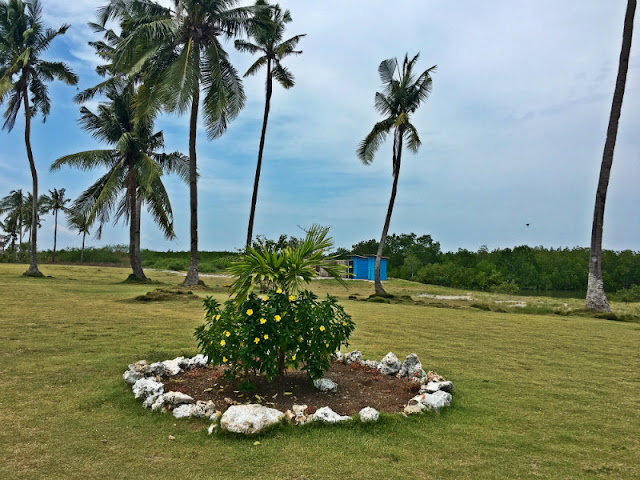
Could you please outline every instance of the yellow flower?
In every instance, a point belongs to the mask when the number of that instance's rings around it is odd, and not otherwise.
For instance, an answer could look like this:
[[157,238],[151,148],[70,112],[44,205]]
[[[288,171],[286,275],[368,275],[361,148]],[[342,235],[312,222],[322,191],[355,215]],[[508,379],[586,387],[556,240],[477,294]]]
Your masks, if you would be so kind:
[[277,315],[276,314],[274,318],[275,322],[280,322],[281,318],[281,316]]
[[216,320],[219,320],[221,316],[219,313],[216,317]]
[[223,363],[225,363],[229,360],[225,357],[222,358]]
[[224,331],[226,332],[224,333],[226,337],[228,337],[232,334],[228,331]]
[[345,320],[342,325],[345,326],[347,326],[347,322]]
[[292,360],[295,361],[296,359],[296,355],[295,353],[292,357]]
[[265,333],[264,338],[266,341],[269,337],[269,335],[267,334],[266,335]]
[[263,300],[265,301],[269,300],[269,297],[267,296],[265,296]]
[[224,339],[220,341],[220,345],[223,346],[227,345],[226,344],[226,342]]
[[268,321],[264,318],[261,318],[260,320],[260,324],[264,324]]
[[257,337],[254,338],[254,343],[258,344],[260,341],[261,340]]
[[323,331],[325,331],[325,327],[324,326],[320,326],[319,330],[322,332]]
[[295,323],[298,323],[299,321],[299,319],[295,318]]
[[204,318],[208,317],[207,316],[207,312],[204,312]]
[[247,315],[250,316],[253,314],[253,310],[252,309],[248,309],[246,312]]
[[281,294],[282,293],[282,289],[278,288],[276,292],[276,293]]
[[289,301],[293,301],[295,300],[295,296],[291,295],[290,297],[289,295]]
[[329,343],[324,344],[326,345],[326,348],[329,348]]

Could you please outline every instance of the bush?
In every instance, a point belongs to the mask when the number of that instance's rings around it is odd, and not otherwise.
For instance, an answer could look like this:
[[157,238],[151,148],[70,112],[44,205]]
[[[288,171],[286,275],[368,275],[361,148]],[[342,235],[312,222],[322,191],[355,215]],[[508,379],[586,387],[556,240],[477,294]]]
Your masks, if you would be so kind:
[[289,295],[279,289],[270,291],[263,299],[252,293],[241,305],[232,298],[222,306],[210,296],[204,302],[206,323],[195,330],[200,351],[208,356],[211,364],[228,366],[226,375],[236,378],[239,372],[251,372],[264,374],[268,380],[284,373],[287,367],[300,368],[308,373],[311,380],[319,378],[330,368],[330,356],[343,345],[348,345],[348,339],[356,326],[334,297],[327,296],[326,300],[319,302],[316,295],[309,291],[303,291],[297,296]]
[[512,294],[517,294],[520,292],[520,288],[513,280],[508,282],[503,282],[499,284],[491,286],[489,289],[490,291],[496,293]]
[[623,302],[640,302],[640,285],[633,285],[627,289],[622,289],[618,290],[615,294],[611,295],[611,299],[616,301]]

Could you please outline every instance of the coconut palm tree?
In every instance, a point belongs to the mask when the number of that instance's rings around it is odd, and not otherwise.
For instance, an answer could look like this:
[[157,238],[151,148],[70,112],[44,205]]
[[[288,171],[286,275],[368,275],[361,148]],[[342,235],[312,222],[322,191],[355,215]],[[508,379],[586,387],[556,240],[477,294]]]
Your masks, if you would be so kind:
[[599,178],[596,195],[592,228],[589,268],[587,293],[585,303],[586,308],[606,313],[611,311],[604,289],[602,274],[602,240],[605,203],[612,164],[619,122],[625,89],[632,41],[634,18],[636,7],[636,0],[628,0],[624,23],[623,37],[616,83],[613,98]]
[[113,0],[109,5],[100,10],[100,24],[105,25],[108,20],[118,16],[130,34],[118,47],[114,61],[119,70],[136,73],[146,66],[144,84],[141,88],[141,99],[160,99],[168,110],[183,113],[190,111],[189,157],[190,173],[190,222],[191,226],[190,265],[183,285],[190,286],[199,284],[198,269],[197,171],[196,140],[198,117],[201,106],[200,95],[202,90],[203,95],[202,106],[204,121],[210,139],[217,138],[225,132],[230,121],[237,116],[244,105],[245,97],[241,81],[235,69],[231,64],[221,42],[245,33],[250,25],[254,7],[235,7],[240,0],[174,0],[175,9],[166,8],[148,0]]
[[3,225],[3,230],[11,235],[12,241],[12,249],[15,254],[15,260],[18,261],[18,251],[15,247],[15,242],[19,239],[18,245],[22,244],[23,223],[24,224],[23,218],[25,207],[25,199],[21,189],[17,190],[12,190],[9,194],[0,200],[0,215],[6,215]]
[[85,241],[86,235],[90,235],[90,229],[92,224],[89,220],[89,215],[85,212],[83,212],[72,208],[67,210],[67,223],[69,227],[78,230],[79,234],[82,234],[81,265],[84,261]]
[[40,215],[48,213],[47,206],[49,202],[47,195],[41,195],[36,203],[37,204],[36,215],[36,221],[33,220],[33,209],[32,211],[33,198],[32,193],[28,192],[27,193],[24,200],[22,217],[23,219],[23,226],[25,234],[28,233],[28,242],[29,248],[31,248],[34,230],[34,227],[42,228]]
[[46,210],[50,212],[52,211],[54,216],[54,239],[52,255],[52,262],[55,262],[56,257],[57,235],[58,213],[61,209],[64,213],[68,213],[69,209],[65,206],[72,200],[65,197],[65,189],[63,188],[59,190],[55,188],[53,190],[49,190],[49,196],[45,197],[46,207],[45,205]]
[[300,40],[305,34],[297,35],[283,42],[283,36],[286,24],[293,21],[289,10],[282,11],[279,5],[271,6],[264,0],[257,0],[255,6],[261,9],[256,16],[257,22],[250,26],[248,33],[253,42],[242,40],[235,40],[235,46],[238,50],[253,54],[261,54],[254,64],[245,72],[244,77],[257,74],[263,67],[266,67],[266,89],[265,106],[252,199],[246,244],[246,248],[251,247],[254,221],[260,175],[269,113],[274,79],[287,90],[295,85],[294,78],[288,69],[281,64],[282,60],[291,55],[298,55],[303,52],[295,49]]
[[407,53],[401,65],[396,58],[384,60],[380,65],[378,71],[384,87],[383,93],[377,92],[375,98],[375,107],[384,119],[376,124],[361,144],[357,151],[357,155],[365,165],[371,164],[378,148],[382,144],[389,132],[393,132],[392,168],[393,184],[387,213],[376,258],[375,271],[375,294],[382,294],[386,293],[382,286],[380,279],[380,269],[381,259],[390,223],[396,195],[404,141],[411,152],[416,153],[421,145],[417,130],[410,120],[410,115],[414,113],[423,101],[427,100],[432,88],[432,80],[431,75],[436,69],[435,65],[417,75],[413,71],[420,54],[417,54],[410,60]]
[[5,121],[3,128],[9,131],[13,129],[20,109],[24,106],[25,124],[25,142],[33,183],[32,225],[30,229],[32,233],[30,253],[30,265],[25,275],[42,276],[37,265],[37,222],[38,178],[30,141],[31,127],[31,120],[39,111],[45,121],[50,111],[50,102],[46,82],[57,79],[69,85],[77,84],[78,78],[65,63],[45,61],[41,57],[56,37],[65,33],[70,26],[64,25],[57,30],[45,29],[41,21],[42,10],[39,0],[24,1],[20,0],[0,0],[0,104],[7,102],[8,107],[4,115]]
[[108,102],[99,105],[97,115],[85,107],[81,108],[80,124],[97,139],[112,146],[112,149],[85,151],[61,157],[52,164],[51,170],[56,170],[64,166],[71,166],[85,170],[101,167],[107,169],[107,173],[103,175],[74,202],[73,209],[87,215],[89,225],[98,219],[101,225],[107,222],[114,213],[116,221],[124,216],[129,225],[129,258],[134,277],[143,281],[147,280],[142,267],[140,251],[140,223],[141,209],[143,202],[166,238],[174,238],[173,217],[168,194],[162,181],[162,173],[177,173],[186,179],[188,170],[188,158],[177,152],[166,154],[161,152],[165,145],[162,132],[153,133],[153,118],[148,117],[143,119],[135,116],[135,104],[137,96],[131,83],[126,82],[122,85],[113,84],[108,87],[106,95]]

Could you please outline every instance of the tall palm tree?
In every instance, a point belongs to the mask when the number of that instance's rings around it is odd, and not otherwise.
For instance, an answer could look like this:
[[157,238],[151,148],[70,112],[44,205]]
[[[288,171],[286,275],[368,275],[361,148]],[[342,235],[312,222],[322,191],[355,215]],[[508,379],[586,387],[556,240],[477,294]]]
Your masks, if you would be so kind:
[[0,199],[0,215],[6,215],[3,226],[4,230],[9,233],[12,239],[12,249],[15,254],[15,260],[18,261],[18,250],[15,249],[15,242],[19,239],[19,246],[22,244],[23,218],[25,207],[25,200],[21,188],[17,190],[13,190],[6,196]]
[[410,60],[407,53],[401,65],[396,58],[384,60],[380,65],[378,69],[380,77],[383,83],[383,93],[377,92],[375,98],[375,107],[384,119],[376,124],[361,144],[357,151],[357,155],[365,165],[371,164],[377,150],[391,130],[394,136],[392,162],[393,185],[387,213],[376,257],[375,272],[375,293],[380,294],[386,293],[382,286],[380,279],[380,266],[384,246],[388,232],[396,195],[404,141],[411,152],[416,153],[421,145],[417,130],[410,120],[410,115],[414,113],[423,101],[427,100],[432,88],[432,80],[431,75],[436,69],[435,65],[416,76],[413,70],[420,54],[417,54]]
[[64,25],[57,30],[45,29],[41,21],[42,9],[39,0],[26,1],[18,0],[0,0],[0,104],[8,103],[3,128],[9,131],[13,129],[18,114],[23,104],[25,117],[25,143],[33,182],[32,227],[31,225],[32,238],[30,252],[30,265],[25,275],[42,276],[37,265],[37,222],[38,178],[30,141],[31,120],[38,112],[42,113],[44,122],[50,111],[50,101],[46,82],[57,79],[69,85],[77,84],[78,78],[65,63],[44,61],[41,57],[56,37],[65,33],[70,26]]
[[33,239],[33,235],[37,228],[42,228],[40,215],[48,213],[47,205],[49,203],[47,195],[41,195],[36,203],[37,206],[36,211],[36,221],[33,220],[33,212],[32,207],[33,203],[33,198],[32,193],[28,192],[25,197],[22,216],[23,220],[23,227],[26,234],[28,231],[28,244],[31,249]]
[[78,230],[79,234],[82,234],[81,265],[84,261],[85,241],[86,235],[90,235],[90,229],[92,224],[89,220],[89,214],[72,208],[67,210],[67,222],[69,227]]
[[191,244],[190,249],[190,266],[183,285],[189,286],[199,284],[198,269],[197,169],[196,137],[201,91],[204,95],[202,106],[204,121],[210,139],[217,138],[225,132],[230,121],[235,118],[244,105],[245,96],[240,78],[229,60],[220,40],[233,38],[246,32],[252,21],[253,7],[235,7],[240,0],[174,0],[175,9],[165,8],[149,0],[112,0],[108,6],[100,10],[101,24],[105,25],[110,18],[119,17],[131,34],[118,46],[114,62],[118,69],[133,73],[139,72],[144,65],[147,69],[141,93],[142,99],[160,99],[168,110],[184,113],[190,110],[189,163]]
[[247,250],[251,245],[255,213],[264,147],[274,79],[287,90],[295,85],[294,78],[288,69],[281,64],[282,60],[289,56],[303,53],[294,49],[305,34],[297,35],[287,40],[282,40],[287,23],[291,22],[292,18],[289,10],[282,11],[279,5],[271,6],[264,0],[257,0],[255,6],[261,9],[255,18],[260,22],[255,22],[249,29],[248,35],[255,43],[243,40],[235,40],[235,46],[238,50],[253,54],[261,54],[254,64],[245,72],[244,77],[256,74],[262,67],[266,67],[266,88],[265,107],[258,156],[249,221],[246,245]]
[[52,210],[54,217],[54,239],[52,255],[52,262],[55,263],[56,257],[57,235],[58,213],[61,209],[64,213],[68,213],[69,209],[66,205],[72,200],[65,197],[65,189],[63,188],[59,190],[55,188],[53,190],[49,190],[49,194],[46,198],[46,208],[50,213]]
[[114,212],[116,221],[124,216],[129,225],[129,258],[134,277],[140,280],[146,280],[142,265],[140,251],[140,223],[141,209],[143,202],[167,238],[174,238],[173,216],[168,195],[161,178],[164,173],[177,173],[186,179],[188,168],[187,158],[177,152],[169,154],[160,153],[164,146],[163,132],[153,133],[153,119],[149,117],[142,119],[135,117],[135,104],[137,96],[131,83],[126,82],[119,86],[115,84],[108,86],[106,95],[108,102],[99,105],[97,115],[85,107],[81,108],[80,124],[97,139],[112,146],[112,149],[85,151],[61,157],[52,164],[51,170],[56,170],[66,165],[86,170],[100,167],[107,168],[107,173],[102,176],[77,199],[73,206],[74,210],[88,214],[88,222],[93,223],[98,217],[101,224],[106,223]]
[[625,89],[632,40],[634,19],[636,7],[636,0],[628,0],[624,24],[623,37],[616,83],[613,98],[602,161],[596,195],[592,228],[588,281],[588,285],[585,303],[586,308],[603,312],[611,311],[604,289],[602,274],[602,239],[605,204],[619,122]]

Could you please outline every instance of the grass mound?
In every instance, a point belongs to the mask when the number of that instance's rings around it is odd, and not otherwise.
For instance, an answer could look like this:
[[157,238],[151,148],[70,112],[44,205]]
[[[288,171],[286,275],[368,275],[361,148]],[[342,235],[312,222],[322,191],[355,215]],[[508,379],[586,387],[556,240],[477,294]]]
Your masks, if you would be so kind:
[[142,295],[135,297],[135,300],[143,302],[157,302],[161,301],[184,300],[184,299],[193,300],[200,298],[193,294],[193,291],[179,288],[159,288]]

